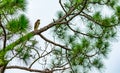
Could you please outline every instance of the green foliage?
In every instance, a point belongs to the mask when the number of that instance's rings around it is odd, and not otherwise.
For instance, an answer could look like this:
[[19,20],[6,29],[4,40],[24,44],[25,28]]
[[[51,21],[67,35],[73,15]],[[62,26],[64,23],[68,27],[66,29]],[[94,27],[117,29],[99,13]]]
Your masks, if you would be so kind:
[[54,50],[53,53],[53,54],[57,55],[61,55],[62,51],[59,47],[58,49]]
[[24,15],[23,14],[21,15],[17,18],[11,20],[11,22],[10,20],[6,26],[9,31],[13,33],[15,33],[26,32],[29,27],[29,22],[28,18]]
[[57,24],[55,27],[55,28],[56,29],[52,30],[56,32],[54,33],[58,38],[63,39],[64,39],[67,33],[65,30],[67,30],[67,26],[65,25]]
[[4,52],[0,50],[0,66],[3,66],[7,64],[8,62],[5,57],[5,52]]
[[[92,6],[92,4],[99,7],[99,5],[101,6],[105,4],[106,5],[110,6],[114,9],[115,13],[114,15],[103,17],[103,16],[100,10],[93,12],[95,11],[91,12],[90,16],[88,11],[88,15],[86,15],[83,13],[81,11],[81,15],[83,14],[83,18],[79,15],[78,14],[78,18],[80,17],[84,22],[84,28],[85,26],[87,31],[82,33],[82,31],[80,31],[83,28],[79,28],[80,30],[78,30],[74,27],[78,27],[80,25],[76,26],[75,26],[74,21],[75,23],[74,19],[71,21],[65,24],[58,24],[52,29],[54,29],[53,33],[54,32],[58,40],[64,40],[62,41],[67,47],[71,48],[71,51],[67,51],[69,52],[65,55],[69,56],[67,57],[70,62],[71,65],[74,71],[78,72],[78,73],[80,72],[76,71],[78,70],[73,68],[74,67],[81,66],[79,67],[85,70],[81,71],[82,72],[87,72],[94,67],[99,70],[102,70],[100,69],[104,68],[104,64],[102,62],[102,58],[106,58],[108,54],[110,51],[110,43],[109,41],[110,39],[115,37],[117,32],[116,30],[116,26],[119,25],[119,21],[118,21],[120,14],[120,7],[116,5],[115,4],[118,2],[114,0],[109,1],[111,2],[106,3],[106,1],[96,0],[90,0],[91,4]],[[74,6],[76,5],[76,9],[73,11],[71,15],[67,17],[67,21],[68,20],[73,16],[81,9],[83,5],[81,4],[78,6],[75,4],[78,4],[83,2],[83,0],[69,0],[69,1],[65,3],[65,8],[68,12],[70,7],[70,6]],[[66,54],[57,50],[55,50],[54,55],[58,55],[60,56]],[[60,12],[57,17],[60,18],[62,17],[64,12]],[[83,12],[87,13],[86,11],[88,6],[89,6],[89,1],[88,3],[85,8],[86,8]],[[66,25],[72,26],[74,26],[70,28]],[[78,23],[82,23],[80,22],[78,21]],[[75,20],[77,18],[76,16]],[[84,15],[86,16],[85,18]],[[68,24],[71,23],[73,24]],[[72,28],[73,30],[70,29]],[[114,5],[112,5],[113,3]],[[64,19],[63,21],[65,21]]]
[[[65,60],[66,61],[64,57],[65,56],[61,54],[64,53],[65,55],[65,51],[61,48],[58,48],[58,47],[54,50],[53,51],[53,55],[54,55],[51,61],[52,61],[51,64],[52,67],[59,67],[63,65],[64,65]],[[56,59],[57,59],[57,60],[56,61]]]
[[97,58],[95,59],[94,59],[92,63],[93,65],[94,66],[99,69],[103,68],[104,66],[101,60],[102,59]]
[[69,9],[70,5],[71,4],[67,2],[63,5],[68,9]]
[[19,11],[20,10],[24,11],[26,7],[26,0],[2,0],[0,3],[0,10],[1,8],[0,14],[4,14],[2,13],[9,14],[13,14]]
[[84,0],[75,0],[75,3],[80,3]]
[[[99,37],[103,39],[105,38],[106,39],[114,38],[116,35],[116,31],[114,26],[118,25],[119,20],[118,22],[117,19],[113,14],[111,17],[108,17],[102,18],[99,11],[98,13],[94,14],[93,17],[96,22],[99,22],[99,24],[91,23],[93,22],[88,22],[87,28],[88,26],[88,31],[87,31],[89,35],[90,38],[93,38],[93,36]],[[112,27],[109,27],[110,26]],[[110,30],[112,31],[109,31]]]
[[109,3],[109,4],[113,9],[117,4],[118,2],[119,4],[119,0],[111,0]]
[[4,66],[9,62],[7,60],[1,59],[0,60],[0,66]]
[[120,20],[120,6],[117,6],[116,9],[116,15],[118,16],[118,20]]
[[[18,57],[21,59],[27,64],[27,61],[30,59],[31,55],[31,47],[35,47],[33,46],[37,43],[33,42],[32,41],[32,45],[28,46],[25,42],[31,40],[29,39],[35,35],[33,33],[29,33],[23,36],[23,34],[24,34],[28,31],[29,27],[29,20],[24,14],[24,12],[22,15],[22,11],[23,13],[26,9],[26,0],[0,0],[0,22],[2,26],[0,26],[5,28],[1,28],[3,29],[0,28],[0,36],[0,37],[4,37],[5,36],[3,30],[4,29],[6,32],[6,37],[6,41],[10,41],[12,43],[7,43],[8,44],[4,47],[6,48],[0,48],[0,66],[4,66],[8,64],[13,58]],[[9,40],[14,38],[14,35],[20,36],[22,37],[18,37],[17,36],[18,40],[14,40],[14,43],[13,40]],[[11,52],[12,50],[12,54],[14,51],[14,54],[12,55],[10,54],[9,56],[9,52]],[[0,42],[4,42],[2,41],[0,40]],[[3,43],[5,44],[7,42]],[[22,42],[22,47],[21,45]],[[4,38],[1,39],[4,39],[5,40]]]
[[79,53],[83,53],[81,52],[85,49],[83,49],[81,44],[79,42],[78,44],[74,44],[73,47],[73,52],[72,52],[74,56],[75,53],[75,55]]
[[96,43],[96,47],[98,48],[102,48],[102,46],[104,42],[102,39],[98,39]]
[[100,12],[96,12],[93,16],[93,18],[97,20],[97,21],[101,20],[101,16]]
[[62,11],[58,11],[57,14],[57,18],[61,18],[64,14]]
[[0,35],[1,35],[3,31],[2,30],[0,27]]
[[68,43],[71,44],[69,43],[73,44],[77,41],[74,40],[76,40],[76,36],[74,35],[68,35],[67,40],[68,38]]
[[[26,36],[21,37],[17,40],[11,44],[8,45],[5,49],[5,55],[6,53],[7,52],[14,49],[14,47],[18,45],[23,42],[30,40],[34,35],[33,33],[29,33],[25,35]],[[2,50],[1,50],[0,53],[4,51]]]
[[71,3],[74,5],[78,4],[84,1],[85,0],[71,0]]
[[84,38],[80,41],[82,42],[81,46],[82,44],[82,48],[88,48],[90,46],[90,42],[89,39]]
[[[76,66],[77,65],[83,65],[87,63],[84,53],[86,49],[85,47],[87,47],[82,45],[83,44],[77,43],[79,44],[75,44],[73,45],[73,49],[70,53],[70,57],[68,58],[71,58],[71,63]],[[84,40],[84,39],[83,38],[83,40]],[[82,41],[82,43],[83,43],[83,42]],[[73,59],[72,60],[72,58],[73,58]]]
[[32,48],[28,47],[23,46],[23,47],[18,48],[17,47],[16,52],[20,53],[18,54],[18,58],[22,59],[25,63],[27,65],[28,64],[27,60],[28,61],[32,55],[29,53],[31,53],[31,49]]
[[[116,25],[119,25],[120,15],[120,6],[117,5],[117,0],[112,0],[109,2],[104,4],[104,0],[67,0],[64,4],[63,2],[63,6],[66,11],[67,12],[61,11],[57,12],[57,19],[61,19],[53,28],[53,32],[55,37],[55,40],[60,40],[60,44],[61,42],[63,46],[70,48],[70,51],[66,50],[62,50],[64,49],[61,47],[55,47],[52,54],[54,58],[53,57],[52,65],[54,65],[54,69],[56,67],[62,67],[66,66],[62,64],[66,63],[67,66],[71,66],[71,70],[73,67],[73,71],[77,73],[79,73],[79,72],[75,67],[79,66],[83,71],[80,71],[80,72],[85,73],[87,73],[90,69],[94,67],[98,69],[100,69],[104,67],[102,60],[105,57],[107,57],[107,55],[110,50],[109,48],[110,44],[109,40],[112,38],[114,38],[116,35]],[[5,55],[6,57],[7,52],[11,51],[11,50],[18,54],[16,57],[22,60],[27,64],[28,64],[28,62],[33,55],[34,54],[30,54],[33,53],[32,49],[36,51],[35,46],[38,42],[35,40],[30,40],[35,34],[32,32],[21,36],[21,33],[26,33],[28,28],[29,28],[29,21],[27,17],[23,14],[22,14],[17,17],[15,15],[15,18],[11,19],[8,18],[8,20],[4,17],[10,17],[7,15],[15,14],[20,11],[20,12],[26,10],[26,0],[4,0],[0,1],[0,9],[1,9],[0,13],[2,16],[2,20],[6,19],[6,21],[2,21],[6,23],[3,25],[6,25],[5,30],[7,30],[7,32],[13,35],[18,35],[18,33],[21,37],[19,39],[12,43],[7,45],[5,49],[0,50],[0,65],[3,65],[7,63]],[[102,11],[93,11],[92,13],[92,8],[94,8],[94,6],[92,7],[88,7],[93,5],[98,6],[98,7],[104,5],[112,7],[114,14],[109,17],[101,17],[103,16],[101,12]],[[81,21],[85,22],[83,24],[83,25],[85,28],[86,29],[80,27],[82,26],[77,25],[77,23],[81,24],[82,23]],[[64,22],[68,20],[71,20],[63,24],[58,23],[60,22]],[[76,23],[75,24],[77,18],[78,18],[82,19]],[[0,35],[4,34],[3,33],[1,29],[0,30]],[[69,10],[68,16],[65,16],[65,13],[68,12]],[[43,55],[48,52],[45,50],[44,50]],[[90,16],[89,13],[89,9],[91,9],[90,12]],[[66,18],[62,19],[60,18],[64,17]],[[85,6],[85,1],[87,1]],[[72,9],[72,10],[69,9],[73,8]],[[49,26],[52,27],[52,26],[53,25]],[[58,21],[53,21],[56,22]],[[47,29],[49,28],[44,28]],[[11,35],[10,38],[12,37]],[[71,72],[72,73],[72,69]]]
[[35,39],[31,40],[28,41],[32,43],[31,46],[34,46],[39,42]]

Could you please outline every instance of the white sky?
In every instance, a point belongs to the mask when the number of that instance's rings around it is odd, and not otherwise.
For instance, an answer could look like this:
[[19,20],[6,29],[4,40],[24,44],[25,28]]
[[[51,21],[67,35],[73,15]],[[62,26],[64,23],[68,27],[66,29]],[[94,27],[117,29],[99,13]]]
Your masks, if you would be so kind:
[[[51,22],[53,17],[55,17],[57,10],[58,12],[60,8],[58,0],[29,0],[28,4],[28,8],[27,13],[26,11],[28,17],[29,17],[31,25],[34,26],[31,24],[35,24],[34,23],[37,19],[41,19],[41,27],[45,26],[46,25]],[[120,73],[120,56],[119,58],[120,52],[120,42],[118,39],[117,41],[113,41],[112,46],[111,50],[112,48],[112,50],[109,55],[108,57],[109,58],[105,60],[105,63],[106,67],[105,72],[102,73]],[[8,70],[4,73],[30,73],[25,71],[19,70]],[[119,39],[120,39],[120,35],[116,38]],[[95,73],[99,73],[97,72],[92,72]]]

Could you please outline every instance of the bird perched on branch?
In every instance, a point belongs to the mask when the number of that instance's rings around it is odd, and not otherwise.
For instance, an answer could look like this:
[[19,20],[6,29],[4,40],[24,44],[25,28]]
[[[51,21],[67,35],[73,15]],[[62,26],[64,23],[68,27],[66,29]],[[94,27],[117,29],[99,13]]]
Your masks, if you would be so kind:
[[35,22],[34,26],[34,30],[38,30],[38,28],[40,24],[40,19],[39,19]]

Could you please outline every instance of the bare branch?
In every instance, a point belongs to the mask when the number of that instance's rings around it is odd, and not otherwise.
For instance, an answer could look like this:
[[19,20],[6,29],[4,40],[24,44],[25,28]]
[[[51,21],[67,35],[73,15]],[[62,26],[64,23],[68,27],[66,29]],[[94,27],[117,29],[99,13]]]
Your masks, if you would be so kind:
[[46,52],[47,52],[48,45],[46,40],[45,42],[46,44],[45,43],[45,48],[41,54],[42,55]]
[[81,34],[87,36],[96,38],[100,38],[97,36],[91,35],[83,33],[79,31],[74,30],[71,26],[70,28],[70,25],[67,25],[73,32]]
[[118,23],[113,25],[104,25],[100,22],[96,20],[91,16],[85,13],[85,12],[81,12],[84,13],[79,15],[83,16],[89,20],[100,26],[107,27],[113,27],[118,25]]
[[7,19],[6,13],[5,15],[3,11],[3,16],[4,16],[7,22],[9,22],[8,17]]
[[25,68],[27,67],[15,66],[9,66],[5,68],[8,69],[19,69],[28,71],[33,72],[37,72],[44,73],[44,71],[35,69]]
[[83,12],[83,11],[85,8],[88,0],[84,0],[83,6],[78,13],[74,14],[68,21],[69,22],[70,21],[77,16],[82,12]]
[[66,58],[68,62],[68,64],[69,64],[71,69],[73,73],[75,73],[72,67],[71,63],[67,54],[67,49],[66,51]]
[[60,69],[54,69],[51,71],[57,71],[69,69],[71,67],[66,67],[65,69],[64,67]]
[[61,0],[59,0],[59,2],[64,12],[67,14],[67,12],[62,4]]
[[3,49],[5,49],[6,45],[6,35],[7,37],[6,32],[4,26],[2,25],[1,16],[0,14],[0,26],[3,30],[4,34],[4,38]]
[[29,67],[30,69],[33,65],[33,64],[41,58],[44,57],[52,52],[52,49],[51,51],[42,56],[39,56],[36,60],[35,59]]
[[46,41],[53,44],[54,45],[58,46],[66,50],[71,50],[69,48],[59,44],[52,41],[48,39],[41,34],[39,34],[41,38],[42,38]]
[[47,73],[52,73],[53,71],[57,71],[69,69],[69,66],[68,68],[64,68],[58,69],[49,70],[49,72],[47,72],[45,68],[45,70],[31,69],[26,67],[16,66],[9,66],[5,68],[8,69],[19,69],[32,72]]

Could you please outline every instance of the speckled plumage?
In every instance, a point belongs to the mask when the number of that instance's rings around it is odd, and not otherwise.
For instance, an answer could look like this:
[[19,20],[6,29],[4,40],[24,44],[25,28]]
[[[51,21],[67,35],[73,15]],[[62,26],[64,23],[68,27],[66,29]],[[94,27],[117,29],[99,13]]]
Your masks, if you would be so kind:
[[39,19],[35,22],[34,26],[34,30],[38,30],[38,28],[40,24],[40,19]]

